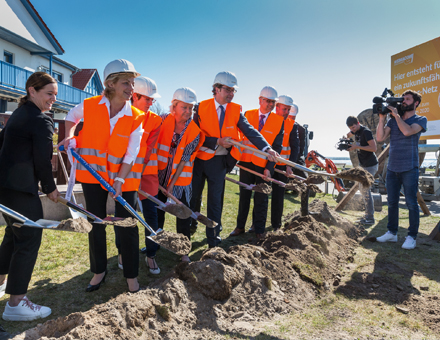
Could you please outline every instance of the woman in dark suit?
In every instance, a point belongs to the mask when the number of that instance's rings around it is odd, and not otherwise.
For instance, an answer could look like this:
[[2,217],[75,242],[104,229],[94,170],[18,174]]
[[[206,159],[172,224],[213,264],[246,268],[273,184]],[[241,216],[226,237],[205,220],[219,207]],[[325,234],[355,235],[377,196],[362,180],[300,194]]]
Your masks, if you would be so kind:
[[[56,100],[57,90],[57,81],[49,75],[43,72],[36,72],[29,77],[26,83],[26,96],[22,97],[18,107],[12,114],[5,127],[0,133],[0,203],[34,221],[43,218],[43,211],[38,192],[38,185],[40,181],[42,190],[55,203],[59,194],[52,176],[52,168],[51,161],[53,149],[52,141],[53,129],[53,120],[43,113],[49,111]],[[3,319],[11,321],[24,321],[47,317],[51,312],[51,308],[35,305],[27,299],[26,294],[41,243],[42,229],[27,227],[16,228],[12,225],[15,220],[3,214],[5,220],[7,224],[3,241],[0,246],[0,287],[4,287],[6,293],[10,295],[10,299],[7,303],[3,315]]]

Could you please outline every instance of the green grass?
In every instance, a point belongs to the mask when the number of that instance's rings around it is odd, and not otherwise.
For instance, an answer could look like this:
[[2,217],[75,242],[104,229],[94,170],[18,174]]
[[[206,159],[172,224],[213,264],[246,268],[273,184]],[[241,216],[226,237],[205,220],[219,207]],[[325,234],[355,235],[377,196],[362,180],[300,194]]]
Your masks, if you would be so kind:
[[[29,287],[28,296],[32,302],[52,307],[53,314],[47,320],[79,311],[87,311],[96,304],[104,303],[111,298],[127,291],[126,283],[122,272],[117,266],[117,252],[114,242],[113,227],[107,227],[108,274],[104,285],[97,292],[85,293],[85,288],[93,275],[89,270],[88,243],[88,235],[59,231],[44,231],[38,258]],[[405,328],[409,332],[421,329],[429,335],[429,331],[419,320],[413,319],[411,315],[404,315],[396,312],[393,306],[378,306],[374,300],[357,300],[330,293],[329,297],[311,306],[303,306],[305,311],[283,318],[277,325],[269,326],[265,332],[250,339],[286,339],[314,334],[318,337],[325,337],[326,331],[339,327],[352,335],[363,334],[373,325],[381,325],[383,319],[387,326]],[[396,262],[402,269],[419,271],[421,276],[412,275],[411,282],[415,286],[429,286],[429,294],[440,294],[440,268],[437,264],[440,253],[438,244],[423,246],[423,241],[439,220],[438,217],[421,217],[420,233],[416,250],[409,253],[396,246],[392,247],[390,244],[364,243],[357,248],[354,263],[354,271],[374,270],[374,262],[377,257],[384,257]],[[227,236],[235,228],[238,208],[238,186],[226,181],[223,215],[223,230],[221,234],[223,241],[219,246],[225,249],[237,244],[243,244],[255,236],[247,233],[233,238]],[[157,261],[161,271],[160,275],[154,276],[150,274],[144,260],[144,255],[140,254],[140,269],[138,278],[141,286],[146,286],[155,280],[168,274],[180,260],[178,256],[162,249],[157,253]],[[199,225],[197,232],[192,237],[192,249],[190,256],[193,261],[198,260],[207,248],[205,229],[203,225]],[[387,212],[385,206],[383,211],[375,214],[376,223],[365,232],[377,236],[386,231]],[[29,322],[0,322],[11,333],[20,332],[33,327],[43,320]],[[300,208],[299,198],[287,193],[285,197],[284,214],[292,213]],[[408,210],[401,210],[401,229],[398,234],[403,236],[408,224]],[[363,211],[343,211],[341,215],[352,221],[363,215]],[[175,217],[168,215],[165,224],[165,230],[175,232]],[[356,322],[344,324],[345,318],[338,316],[340,308],[346,310]],[[336,204],[331,195],[317,194],[316,197],[334,207]],[[0,301],[0,313],[4,309],[8,296],[4,296]],[[140,246],[144,247],[144,228],[140,228]],[[201,212],[206,214],[206,188]],[[251,216],[248,216],[246,230],[251,226]],[[0,240],[3,236],[5,227],[0,227]],[[270,214],[266,225],[270,226]],[[346,269],[342,266],[341,271]]]

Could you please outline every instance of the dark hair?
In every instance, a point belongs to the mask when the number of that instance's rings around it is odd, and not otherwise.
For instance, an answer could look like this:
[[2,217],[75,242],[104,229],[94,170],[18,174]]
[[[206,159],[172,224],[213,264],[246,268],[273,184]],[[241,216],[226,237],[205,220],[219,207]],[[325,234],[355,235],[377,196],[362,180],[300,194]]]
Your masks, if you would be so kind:
[[26,87],[26,95],[20,98],[20,103],[19,101],[18,107],[22,106],[24,104],[28,101],[30,97],[29,88],[32,87],[38,92],[39,91],[48,84],[53,83],[57,83],[57,80],[56,80],[51,76],[45,72],[35,72],[27,79],[25,87]]
[[218,83],[214,84],[213,87],[212,92],[215,97],[216,92],[216,88],[220,89],[224,86],[222,84]]
[[404,92],[402,96],[409,94],[412,95],[414,102],[418,101],[416,102],[420,103],[415,107],[419,107],[418,106],[421,102],[422,101],[422,97],[420,93],[410,90],[408,90]]
[[359,123],[359,121],[357,117],[353,116],[349,116],[346,121],[346,124],[349,128],[350,127]]

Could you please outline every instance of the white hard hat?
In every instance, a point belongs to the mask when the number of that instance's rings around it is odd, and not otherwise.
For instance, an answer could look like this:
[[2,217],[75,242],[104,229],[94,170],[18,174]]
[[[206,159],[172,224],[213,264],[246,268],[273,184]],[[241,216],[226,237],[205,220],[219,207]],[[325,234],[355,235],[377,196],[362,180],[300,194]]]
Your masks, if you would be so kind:
[[238,83],[235,74],[225,71],[226,72],[221,72],[217,74],[214,80],[214,84],[220,84],[236,89],[238,88],[237,83]]
[[134,79],[134,93],[136,93],[152,98],[158,98],[162,97],[157,93],[157,87],[155,82],[151,79],[146,77],[141,76]]
[[134,65],[130,62],[126,60],[122,59],[117,59],[107,64],[107,65],[104,70],[104,81],[106,80],[109,75],[116,73],[133,73],[135,78],[136,77],[140,76],[140,73],[139,73],[135,70]]
[[273,87],[271,86],[267,86],[263,88],[260,93],[260,97],[262,97],[273,100],[278,100],[278,95],[277,90]]
[[288,106],[292,106],[294,104],[293,99],[293,98],[287,95],[280,95],[278,101],[279,104],[283,104]]
[[180,88],[175,91],[173,95],[172,101],[176,100],[184,102],[189,104],[193,104],[193,105],[197,103],[197,99],[195,91],[190,88],[186,87],[184,88]]
[[292,116],[296,116],[298,114],[299,110],[299,109],[296,103],[292,103],[292,107],[291,107],[289,115]]

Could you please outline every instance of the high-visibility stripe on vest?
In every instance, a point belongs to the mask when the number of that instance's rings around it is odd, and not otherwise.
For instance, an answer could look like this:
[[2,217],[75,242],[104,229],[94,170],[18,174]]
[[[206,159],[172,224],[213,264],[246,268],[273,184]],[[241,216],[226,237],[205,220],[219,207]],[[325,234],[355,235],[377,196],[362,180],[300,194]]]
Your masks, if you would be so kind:
[[[262,130],[260,132],[268,143],[272,145],[282,126],[284,120],[283,117],[271,112],[266,120]],[[250,150],[244,149],[240,161],[245,162],[251,162],[256,165],[261,167],[265,167],[267,163],[267,157],[256,153]],[[259,109],[249,110],[250,111],[245,112],[245,116],[251,125],[256,129],[258,129],[259,121]],[[242,144],[256,148],[244,135]]]
[[[133,165],[132,171],[142,171],[148,147],[148,139],[152,131],[156,130],[160,126],[162,122],[162,118],[158,115],[151,111],[148,111],[145,115],[143,123],[143,128],[144,130],[140,146],[140,150],[137,157],[142,159],[142,163],[137,164]],[[158,170],[157,154],[155,151],[155,145],[154,148],[150,154],[149,160],[144,169],[143,175],[157,174]],[[137,168],[140,167],[140,169]]]
[[[241,106],[235,103],[228,103],[226,108],[224,122],[221,131],[220,131],[218,114],[216,108],[214,99],[212,98],[199,103],[198,111],[200,128],[206,137],[217,137],[215,138],[230,137],[238,142],[240,140],[239,133],[237,126],[240,116],[241,110]],[[209,160],[215,155],[215,151],[206,147],[201,146],[197,154],[197,158],[204,160]],[[231,150],[231,155],[237,160],[239,160],[241,155],[239,149],[234,146]]]
[[[173,177],[181,160],[185,147],[195,139],[200,133],[199,143],[191,156],[189,161],[186,162],[180,175],[175,184],[177,186],[186,186],[191,184],[193,171],[194,160],[200,147],[204,141],[204,135],[194,121],[191,121],[188,126],[177,147],[174,155],[172,171],[168,185],[169,185]],[[174,116],[169,114],[162,123],[161,130],[158,138],[156,150],[157,153],[158,169],[161,170],[165,169],[168,163],[169,152],[175,128],[175,120]]]
[[[283,159],[289,160],[291,152],[290,143],[290,134],[292,130],[294,123],[293,119],[287,118],[284,121],[284,134],[283,138],[282,149],[280,155]],[[278,162],[277,165],[285,165],[284,163]]]
[[[118,174],[124,157],[126,153],[131,133],[138,128],[144,119],[144,114],[141,110],[131,107],[132,111],[132,116],[124,116],[118,119],[111,135],[110,134],[110,121],[107,106],[104,104],[99,104],[103,96],[96,96],[84,100],[84,120],[83,127],[76,139],[77,143],[78,152],[92,168],[98,172],[110,185],[113,185],[114,181]],[[122,186],[122,191],[133,191],[139,189],[143,159],[136,159],[134,164],[141,164],[140,171],[131,171],[125,179],[125,183]],[[76,178],[79,182],[86,183],[100,183],[80,164],[77,165]]]

